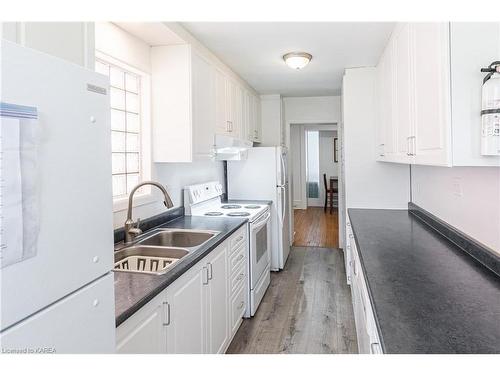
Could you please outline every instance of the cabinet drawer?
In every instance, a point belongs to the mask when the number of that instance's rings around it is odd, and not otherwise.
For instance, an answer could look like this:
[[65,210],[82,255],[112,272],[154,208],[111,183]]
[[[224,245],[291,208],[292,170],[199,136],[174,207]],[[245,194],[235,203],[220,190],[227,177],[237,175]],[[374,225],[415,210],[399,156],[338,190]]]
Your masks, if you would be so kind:
[[231,296],[243,286],[244,288],[246,276],[246,268],[243,263],[241,266],[237,268],[233,274],[231,275],[230,286],[230,292]]
[[241,287],[235,295],[231,301],[231,333],[234,334],[238,329],[245,312],[246,306],[246,299],[245,288]]
[[246,243],[247,232],[246,229],[247,229],[245,224],[244,226],[237,231],[230,239],[230,253],[234,252],[235,251],[239,248],[241,244]]
[[229,264],[230,274],[231,274],[243,264],[244,265],[245,264],[246,256],[246,250],[247,250],[246,246],[241,246],[232,254],[231,255],[229,260]]

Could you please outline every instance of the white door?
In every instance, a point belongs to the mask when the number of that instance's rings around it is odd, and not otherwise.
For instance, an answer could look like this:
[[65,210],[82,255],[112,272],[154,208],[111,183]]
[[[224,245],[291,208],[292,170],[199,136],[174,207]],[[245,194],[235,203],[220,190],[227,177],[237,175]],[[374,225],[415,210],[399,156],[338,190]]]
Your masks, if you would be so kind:
[[[63,60],[2,40],[1,49],[2,102],[35,106],[39,112],[36,167],[36,192],[38,212],[39,230],[28,230],[37,254],[29,259],[6,266],[1,271],[0,331],[51,304],[105,274],[113,268],[113,239],[111,235],[113,226],[112,207],[111,152],[109,96],[89,90],[86,87],[108,88],[108,78]],[[91,233],[92,247],[86,240],[74,241],[82,236],[82,228]],[[51,276],[50,282],[40,282],[47,279],[47,275]],[[72,225],[60,226],[70,220]]]
[[197,354],[204,353],[205,347],[204,337],[205,327],[205,290],[204,285],[208,285],[207,272],[206,267],[201,268],[197,267],[189,271],[168,287],[167,292],[168,314],[169,318],[167,324],[167,352],[179,354]]
[[395,110],[395,122],[397,125],[397,149],[393,160],[407,163],[411,162],[410,155],[413,132],[412,116],[413,104],[413,97],[412,93],[413,87],[411,80],[411,70],[412,66],[411,59],[411,47],[410,28],[408,22],[398,26],[394,34],[395,60],[394,68],[395,70],[395,91],[393,107]]
[[0,334],[0,346],[5,353],[11,350],[37,350],[45,348],[49,351],[53,350],[57,353],[79,353],[110,354],[115,352],[114,281],[113,273],[109,273],[105,276],[15,325]]
[[163,354],[167,353],[167,339],[166,332],[167,316],[166,292],[162,292],[119,326],[116,328],[116,338],[117,342],[116,349],[116,353],[131,354]]
[[383,150],[384,158],[388,160],[391,159],[396,151],[396,138],[393,108],[394,92],[394,57],[393,40],[391,39],[380,61],[379,67],[380,71],[380,113],[381,129],[383,132]]
[[414,74],[415,126],[415,138],[412,151],[415,155],[415,164],[449,165],[451,161],[451,116],[450,93],[449,27],[448,23],[415,23],[410,25],[413,31],[414,45],[413,57],[414,61]]
[[251,289],[254,289],[262,274],[268,266],[270,262],[271,252],[270,246],[271,242],[270,221],[270,211],[266,212],[258,219],[250,225],[250,256],[251,272],[250,277]]
[[228,288],[227,243],[214,251],[216,255],[211,258],[207,264],[208,270],[208,277],[209,281],[208,286],[207,300],[208,314],[207,313],[208,323],[207,325],[208,331],[207,339],[208,343],[208,352],[214,354],[223,352],[225,348],[228,337],[229,324],[228,311]]
[[227,113],[228,109],[226,109],[227,101],[226,97],[227,95],[226,81],[226,77],[224,73],[219,69],[215,69],[215,80],[216,114],[216,132],[220,134],[228,134],[228,122]]
[[193,116],[192,120],[193,132],[193,156],[197,159],[210,159],[213,155],[215,139],[214,139],[216,123],[216,97],[214,96],[215,88],[215,73],[213,68],[209,62],[195,52],[193,52],[192,59],[192,95],[193,99],[192,104],[192,110]]

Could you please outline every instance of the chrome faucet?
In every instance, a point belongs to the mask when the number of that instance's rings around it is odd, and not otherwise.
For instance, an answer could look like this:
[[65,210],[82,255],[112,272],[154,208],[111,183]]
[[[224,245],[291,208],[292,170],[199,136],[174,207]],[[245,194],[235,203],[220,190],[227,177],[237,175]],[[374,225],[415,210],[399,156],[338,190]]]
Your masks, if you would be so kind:
[[125,237],[125,243],[133,242],[134,238],[142,233],[142,231],[139,227],[140,223],[140,219],[137,219],[137,223],[133,222],[132,215],[133,194],[141,187],[145,185],[150,185],[155,186],[161,190],[164,196],[164,205],[168,208],[173,208],[173,203],[167,191],[164,186],[156,182],[152,181],[144,181],[133,188],[129,196],[127,218],[124,225]]

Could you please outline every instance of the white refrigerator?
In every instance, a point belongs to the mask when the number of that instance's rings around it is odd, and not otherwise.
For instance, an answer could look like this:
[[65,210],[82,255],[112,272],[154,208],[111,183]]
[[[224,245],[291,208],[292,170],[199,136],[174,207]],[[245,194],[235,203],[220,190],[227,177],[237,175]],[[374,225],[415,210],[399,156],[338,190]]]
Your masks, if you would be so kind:
[[0,346],[3,352],[40,353],[114,353],[115,335],[113,253],[111,142],[109,100],[109,81],[107,77],[55,57],[1,40],[1,138],[0,161],[11,160],[10,164],[0,163],[0,171],[2,180],[1,209],[0,328]]
[[267,200],[272,201],[271,216],[272,245],[271,250],[271,271],[278,271],[284,268],[290,249],[290,221],[289,194],[287,151],[286,147],[253,147],[248,150],[248,156],[246,160],[238,161],[227,161],[228,199]]

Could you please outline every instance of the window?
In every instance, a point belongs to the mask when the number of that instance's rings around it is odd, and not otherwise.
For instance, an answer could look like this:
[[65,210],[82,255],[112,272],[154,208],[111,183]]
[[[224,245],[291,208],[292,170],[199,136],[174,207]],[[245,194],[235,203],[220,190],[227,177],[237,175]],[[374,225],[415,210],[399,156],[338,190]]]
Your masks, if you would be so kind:
[[[110,82],[110,104],[111,118],[112,184],[114,202],[126,198],[135,185],[147,178],[149,173],[144,162],[148,158],[143,146],[143,137],[146,132],[143,121],[146,116],[142,113],[145,99],[143,94],[144,82],[148,78],[146,74],[139,72],[135,69],[102,54],[97,54],[95,65],[95,70],[100,73],[109,76]],[[144,188],[139,193],[148,193]]]

